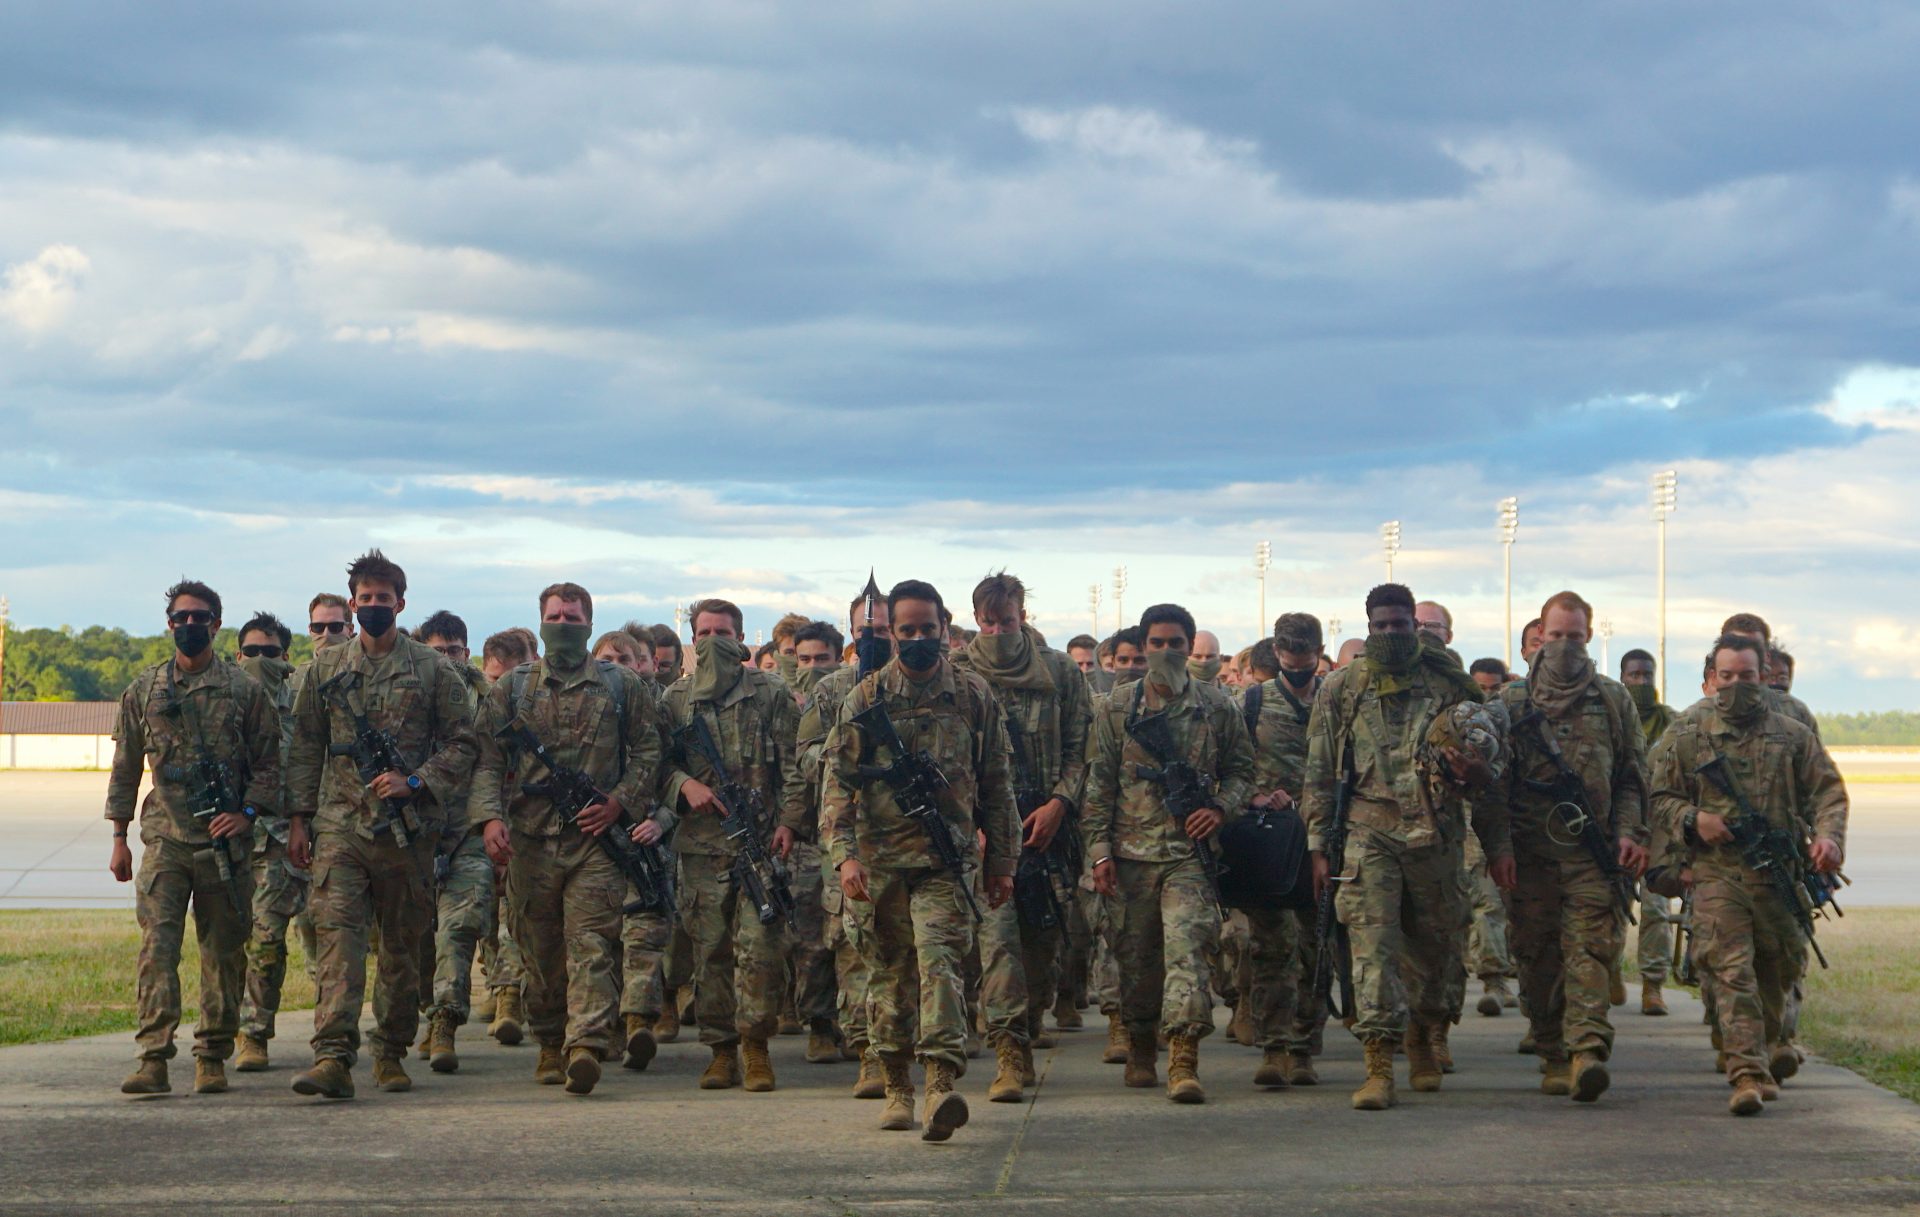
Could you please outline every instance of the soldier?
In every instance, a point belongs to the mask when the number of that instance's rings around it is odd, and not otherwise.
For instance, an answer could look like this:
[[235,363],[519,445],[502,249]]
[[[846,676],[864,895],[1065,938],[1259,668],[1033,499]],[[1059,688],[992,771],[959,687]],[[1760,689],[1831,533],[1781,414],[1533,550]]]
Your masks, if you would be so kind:
[[1794,678],[1795,660],[1791,654],[1777,647],[1771,647],[1768,652],[1768,687],[1776,692],[1790,696]]
[[[1804,726],[1819,740],[1819,730],[1817,720],[1806,704],[1785,690],[1773,688],[1771,684],[1763,683],[1764,695],[1770,709],[1783,714]],[[1754,613],[1738,613],[1729,617],[1721,626],[1722,635],[1737,635],[1751,638],[1761,644],[1763,659],[1771,650],[1772,637],[1769,623]],[[1769,682],[1774,675],[1770,666],[1762,674]]]
[[[487,935],[480,944],[482,967],[488,989],[489,1021],[488,1033],[504,1046],[516,1046],[524,1039],[524,1013],[521,1000],[524,976],[519,951],[508,924],[508,895],[504,881],[504,867],[495,864],[496,899]],[[528,644],[523,629],[507,629],[489,636],[482,647],[482,675],[490,686],[519,665],[533,662],[537,654]]]
[[[1666,1016],[1669,1012],[1662,990],[1671,966],[1674,917],[1669,899],[1643,886],[1637,939],[1637,969],[1643,984],[1641,1011],[1646,1016]],[[1659,701],[1655,659],[1649,652],[1635,648],[1621,657],[1619,679],[1633,701],[1646,747],[1650,750],[1675,719],[1675,711]]]
[[[808,830],[796,834],[789,866],[798,929],[791,935],[788,959],[794,1009],[807,1028],[806,1061],[823,1065],[842,1060],[840,1032],[836,1024],[836,959],[830,944],[821,851]],[[840,667],[844,636],[831,622],[811,621],[795,630],[792,636],[796,672],[792,685],[797,710],[803,709],[822,679]],[[819,788],[812,767],[803,766],[802,779],[808,804],[802,830],[815,821]]]
[[[699,1080],[700,1089],[723,1089],[742,1084],[749,1092],[768,1092],[776,1087],[768,1046],[785,1002],[786,925],[782,919],[763,920],[748,897],[739,840],[729,834],[725,817],[759,816],[760,845],[784,861],[808,816],[796,754],[797,711],[785,685],[776,675],[743,666],[742,615],[738,607],[722,599],[697,602],[690,611],[696,658],[692,680],[677,682],[663,697],[662,715],[676,745],[660,786],[661,803],[681,814],[675,847],[679,865],[678,920],[691,939],[699,1036],[713,1056]],[[759,809],[724,804],[717,790],[725,777],[761,800]],[[725,767],[723,776],[693,742],[703,726]]]
[[316,652],[353,641],[356,636],[352,619],[351,606],[346,598],[335,593],[321,592],[310,600],[308,629]]
[[[1337,781],[1350,777],[1349,831],[1336,910],[1350,937],[1357,1015],[1353,1030],[1363,1044],[1368,1078],[1352,1099],[1356,1110],[1383,1110],[1394,1104],[1393,1045],[1405,1041],[1413,1087],[1425,1091],[1438,1090],[1443,1073],[1431,1047],[1435,1027],[1448,1017],[1448,982],[1459,961],[1455,935],[1467,918],[1458,877],[1463,867],[1460,789],[1486,790],[1493,773],[1484,758],[1452,750],[1424,765],[1422,754],[1430,729],[1455,705],[1479,702],[1479,689],[1445,652],[1427,647],[1417,631],[1414,598],[1402,584],[1374,587],[1366,601],[1369,633],[1364,653],[1328,677],[1313,707],[1303,805],[1317,891],[1332,880],[1324,847]],[[1503,810],[1480,798],[1473,802],[1473,825],[1488,858],[1488,873],[1502,890],[1512,889],[1514,870]]]
[[1051,853],[1062,860],[1069,892],[1077,874],[1077,850],[1055,849],[1056,836],[1077,831],[1070,822],[1082,799],[1090,708],[1085,680],[1070,658],[1039,643],[1026,617],[1024,584],[1016,577],[1001,572],[981,580],[972,593],[973,612],[981,632],[955,658],[955,665],[985,678],[1005,718],[1015,785],[1016,809],[1022,816],[1022,863],[1035,899],[1012,900],[987,914],[980,928],[982,967],[981,999],[998,1070],[987,1091],[990,1102],[1018,1102],[1036,1079],[1031,1051],[1047,1010],[1054,1004],[1063,927],[1055,910],[1063,908],[1044,860]]
[[[1111,694],[1096,715],[1089,756],[1083,831],[1095,888],[1112,901],[1122,1014],[1130,1041],[1123,1082],[1132,1087],[1156,1086],[1157,1033],[1165,1033],[1169,1044],[1168,1098],[1179,1103],[1201,1103],[1206,1098],[1197,1076],[1199,1041],[1213,1030],[1206,947],[1221,931],[1217,893],[1203,867],[1202,850],[1224,822],[1241,812],[1251,793],[1254,763],[1244,721],[1226,693],[1192,677],[1187,663],[1196,632],[1191,614],[1176,604],[1150,606],[1140,619],[1147,655],[1145,678]],[[1170,782],[1150,780],[1145,772],[1172,764],[1189,765],[1211,797],[1178,825],[1168,805]],[[1165,716],[1177,754],[1170,759],[1152,755],[1130,729],[1156,714]]]
[[[295,696],[295,726],[289,757],[290,856],[296,865],[313,867],[311,898],[319,955],[312,1067],[293,1079],[295,1093],[350,1099],[365,981],[369,923],[374,922],[387,949],[379,952],[373,1004],[377,1026],[370,1036],[376,1085],[387,1092],[412,1088],[401,1062],[418,1029],[421,980],[415,946],[431,914],[431,862],[448,800],[469,781],[475,753],[470,696],[464,683],[435,652],[394,628],[407,588],[405,572],[375,548],[348,566],[348,584],[360,630],[356,643],[323,649],[304,672]],[[384,760],[378,753],[390,744],[398,759]]]
[[[1709,660],[1715,692],[1711,701],[1682,715],[1654,749],[1651,778],[1653,814],[1665,832],[1686,843],[1692,884],[1696,967],[1714,983],[1715,1014],[1734,1115],[1753,1115],[1778,1094],[1778,1084],[1797,1071],[1799,1060],[1785,1023],[1787,998],[1805,970],[1808,938],[1765,878],[1748,865],[1732,831],[1752,812],[1770,829],[1786,833],[1801,867],[1831,875],[1843,862],[1848,803],[1844,785],[1819,741],[1792,717],[1770,706],[1763,680],[1764,645],[1743,634],[1727,634],[1718,639]],[[1732,794],[1710,778],[1714,765]]]
[[1188,658],[1189,674],[1204,684],[1218,684],[1223,668],[1222,648],[1217,636],[1210,631],[1200,630],[1195,633],[1192,650]]
[[[288,825],[284,785],[274,806],[282,814],[264,815],[256,822],[262,830],[256,836],[251,865],[253,888],[241,1036],[235,1059],[236,1072],[260,1072],[268,1067],[268,1041],[273,1037],[277,1012],[286,972],[288,925],[305,909],[309,874],[292,866],[287,855]],[[272,614],[261,612],[240,628],[238,666],[269,692],[281,731],[280,761],[283,778],[292,729],[293,666],[287,658],[292,631]]]
[[166,1093],[182,1002],[178,973],[187,912],[192,906],[201,961],[200,1016],[195,1029],[195,1093],[218,1093],[227,1090],[224,1066],[239,1028],[249,929],[251,876],[247,859],[255,817],[276,812],[281,795],[280,722],[267,691],[233,664],[214,655],[211,643],[221,624],[221,597],[204,583],[184,579],[167,591],[166,617],[175,655],[141,672],[120,698],[105,818],[114,823],[109,869],[119,883],[134,880],[132,856],[126,841],[145,767],[151,761],[154,785],[140,805],[143,851],[136,891],[136,913],[141,932],[137,985],[139,1065],[120,1087],[127,1094]]
[[[1101,1059],[1108,1064],[1126,1064],[1131,1042],[1121,1005],[1119,976],[1114,954],[1116,923],[1111,902],[1095,889],[1091,866],[1080,877],[1079,903],[1089,930],[1089,955],[1087,966],[1089,997],[1108,1021],[1108,1043]],[[1095,695],[1089,707],[1096,720],[1104,711],[1105,700],[1146,675],[1145,635],[1136,627],[1126,627],[1109,640],[1112,686],[1108,693]]]
[[[1519,874],[1511,902],[1515,949],[1536,1051],[1543,1060],[1542,1092],[1592,1103],[1608,1088],[1613,1031],[1608,1016],[1611,965],[1623,949],[1626,912],[1612,877],[1583,846],[1578,818],[1591,818],[1612,863],[1635,879],[1647,865],[1645,746],[1631,698],[1621,685],[1596,672],[1586,649],[1593,615],[1590,606],[1573,592],[1560,592],[1542,606],[1542,645],[1535,655],[1528,681],[1502,692],[1512,725],[1513,756],[1504,785]],[[1559,786],[1567,769],[1578,775],[1581,790],[1573,794]]]
[[684,655],[681,641],[671,625],[657,624],[650,628],[654,649],[655,681],[662,690],[684,675]]
[[1503,662],[1498,658],[1484,657],[1473,661],[1468,672],[1486,698],[1491,699],[1510,681],[1510,676]]
[[[628,881],[596,837],[647,806],[660,768],[661,745],[655,704],[637,675],[620,665],[594,663],[588,656],[593,611],[591,595],[577,584],[562,582],[543,589],[538,600],[545,658],[516,668],[495,684],[481,704],[479,716],[480,758],[472,786],[470,812],[492,860],[507,867],[511,928],[521,950],[527,1023],[540,1048],[534,1080],[580,1096],[591,1092],[617,1043],[620,995],[622,910]],[[605,798],[581,808],[571,821],[562,814],[548,784],[558,775],[502,734],[513,727],[525,727],[560,768],[581,770]],[[656,841],[665,826],[650,817],[635,825],[636,840]]]
[[1521,653],[1523,661],[1530,666],[1543,641],[1543,621],[1535,618],[1523,627],[1521,639]]
[[[985,834],[985,889],[991,909],[1010,899],[1019,841],[1001,712],[983,678],[950,665],[942,653],[944,604],[934,586],[911,579],[895,585],[886,599],[898,656],[849,692],[824,751],[827,778],[824,813],[828,854],[848,900],[872,904],[869,960],[870,1036],[883,1067],[887,1102],[880,1126],[890,1131],[913,1128],[913,1085],[908,1068],[916,1056],[926,1068],[925,1141],[944,1141],[968,1121],[968,1106],[953,1086],[966,1067],[967,1018],[961,971],[976,932],[970,899],[976,830]],[[874,774],[874,766],[909,767],[924,753],[944,780],[921,771],[924,795],[937,799],[933,826],[909,817],[908,795]],[[898,755],[857,721],[871,707],[884,709],[908,755]],[[950,837],[951,857],[945,863],[930,831]]]

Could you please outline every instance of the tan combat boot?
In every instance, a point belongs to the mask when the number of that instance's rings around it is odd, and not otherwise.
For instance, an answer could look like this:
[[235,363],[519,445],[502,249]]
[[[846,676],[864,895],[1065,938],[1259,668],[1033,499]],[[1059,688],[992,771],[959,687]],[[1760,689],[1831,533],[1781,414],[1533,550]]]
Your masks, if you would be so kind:
[[458,1071],[459,1065],[455,1042],[456,1024],[453,1011],[449,1009],[440,1009],[433,1014],[429,1034],[429,1061],[432,1072],[451,1073]]
[[1034,1063],[1033,1051],[1031,1046],[1021,1046],[1020,1051],[1020,1079],[1023,1087],[1031,1088],[1037,1085],[1038,1079]]
[[268,1044],[265,1040],[249,1035],[243,1035],[240,1039],[235,1061],[235,1071],[240,1072],[259,1072],[267,1070],[269,1066]]
[[923,1140],[935,1142],[948,1140],[953,1132],[967,1123],[970,1113],[964,1097],[955,1090],[957,1071],[953,1065],[940,1061],[929,1061],[926,1065],[925,1083],[926,1087]]
[[841,1057],[832,1022],[828,1020],[817,1020],[810,1025],[807,1047],[804,1058],[808,1063],[823,1064],[838,1062]]
[[223,1062],[209,1058],[195,1057],[195,1077],[193,1091],[197,1094],[224,1093],[229,1089]]
[[1352,1095],[1352,1107],[1356,1110],[1377,1111],[1389,1109],[1396,1102],[1393,1068],[1394,1055],[1392,1042],[1384,1038],[1365,1041],[1364,1047],[1366,1078],[1361,1087]]
[[1016,1103],[1024,1099],[1021,1077],[1020,1046],[1010,1034],[995,1035],[993,1047],[995,1051],[997,1068],[988,1090],[989,1102]]
[[387,1058],[383,1057],[373,1060],[373,1078],[379,1090],[390,1093],[410,1092],[412,1083],[399,1057]]
[[1289,1077],[1290,1055],[1283,1049],[1266,1047],[1263,1051],[1262,1063],[1256,1070],[1253,1079],[1255,1085],[1266,1088],[1280,1089],[1289,1087]]
[[471,1020],[478,1023],[486,1023],[490,1024],[494,1017],[497,1003],[497,994],[489,988],[473,1003],[470,1015]]
[[1205,1094],[1197,1075],[1199,1039],[1191,1035],[1175,1035],[1170,1038],[1169,1050],[1170,1054],[1167,1092],[1169,1100],[1184,1104],[1205,1103]]
[[1432,1025],[1410,1019],[1404,1038],[1405,1052],[1408,1061],[1410,1089],[1426,1093],[1436,1092],[1441,1088],[1443,1072],[1433,1052],[1432,1037]]
[[1609,1006],[1617,1007],[1625,1005],[1628,998],[1623,969],[1623,962],[1616,958],[1610,971],[1609,980]]
[[1799,1051],[1791,1044],[1781,1044],[1774,1047],[1769,1054],[1769,1072],[1776,1081],[1782,1083],[1796,1075],[1801,1063]]
[[169,1093],[171,1088],[168,1079],[167,1061],[161,1059],[150,1058],[141,1060],[134,1071],[124,1080],[120,1089],[123,1094],[135,1095]]
[[423,1018],[420,1027],[420,1038],[417,1045],[418,1059],[429,1062],[432,1054],[431,1043],[432,1030],[430,1018]]
[[1255,1046],[1255,1035],[1252,1018],[1251,1001],[1244,997],[1236,1004],[1228,1029],[1228,1036],[1233,1042],[1247,1046]]
[[1571,1062],[1570,1087],[1572,1097],[1579,1102],[1595,1102],[1610,1086],[1610,1075],[1604,1060],[1598,1052],[1582,1051],[1575,1054]]
[[737,1045],[713,1045],[711,1061],[698,1080],[699,1089],[710,1090],[728,1089],[741,1083],[741,1066]]
[[311,1096],[315,1095],[338,1099],[351,1099],[355,1092],[350,1072],[344,1062],[330,1057],[317,1060],[309,1069],[298,1074],[292,1080],[291,1087],[295,1093]]
[[1667,1016],[1669,1011],[1662,992],[1662,987],[1658,982],[1643,981],[1641,1011],[1644,1016]]
[[1158,1084],[1156,1069],[1157,1053],[1157,1040],[1154,1032],[1147,1031],[1137,1033],[1129,1032],[1128,1049],[1122,1083],[1129,1088],[1151,1088]]
[[565,1054],[561,1044],[541,1044],[535,1070],[535,1080],[540,1085],[562,1085],[566,1080],[566,1065]]
[[595,1049],[582,1045],[573,1047],[568,1053],[565,1068],[565,1091],[570,1094],[582,1096],[590,1094],[600,1079],[601,1069],[599,1054]]
[[1555,1096],[1566,1096],[1572,1093],[1572,1069],[1571,1062],[1564,1058],[1543,1057],[1541,1063],[1542,1078],[1540,1088],[1543,1094]]
[[1479,1014],[1486,1017],[1497,1017],[1501,1015],[1503,1008],[1500,996],[1495,987],[1503,983],[1495,979],[1483,982],[1483,993],[1476,1005],[1476,1009]]
[[1453,1074],[1456,1070],[1449,1043],[1450,1023],[1443,1021],[1432,1026],[1430,1030],[1429,1040],[1435,1060],[1439,1064],[1443,1074]]
[[1750,1075],[1743,1075],[1734,1082],[1734,1089],[1728,1103],[1729,1112],[1736,1116],[1749,1116],[1757,1114],[1763,1109],[1764,1099],[1758,1080]]
[[749,1092],[759,1093],[770,1092],[775,1089],[776,1082],[767,1041],[744,1037],[741,1044],[743,1059],[743,1089]]
[[1054,1005],[1053,1012],[1056,1027],[1062,1031],[1083,1029],[1084,1024],[1083,1017],[1075,1006],[1071,993],[1062,991]]
[[496,1000],[495,1015],[489,1027],[489,1032],[501,1045],[512,1046],[520,1044],[524,1038],[523,1019],[520,988],[510,986],[500,990]]
[[1102,1061],[1107,1064],[1123,1064],[1127,1061],[1129,1052],[1129,1037],[1120,1015],[1116,1013],[1109,1015],[1109,1033],[1107,1046],[1103,1054]]
[[654,1037],[657,1043],[667,1044],[676,1042],[681,1028],[681,1024],[677,1010],[670,1001],[667,1009],[660,1014],[654,1026]]
[[657,1053],[657,1043],[649,1018],[640,1014],[627,1014],[624,1019],[625,1034],[623,1068],[644,1072]]
[[853,1096],[858,1099],[880,1099],[887,1095],[886,1075],[879,1058],[863,1045],[860,1057],[860,1071],[853,1088]]
[[908,1062],[891,1060],[881,1061],[869,1054],[862,1062],[872,1062],[882,1070],[884,1080],[883,1090],[886,1101],[879,1127],[889,1131],[908,1131],[914,1127],[914,1090]]
[[1292,1052],[1287,1055],[1287,1080],[1291,1086],[1315,1086],[1320,1083],[1309,1052]]

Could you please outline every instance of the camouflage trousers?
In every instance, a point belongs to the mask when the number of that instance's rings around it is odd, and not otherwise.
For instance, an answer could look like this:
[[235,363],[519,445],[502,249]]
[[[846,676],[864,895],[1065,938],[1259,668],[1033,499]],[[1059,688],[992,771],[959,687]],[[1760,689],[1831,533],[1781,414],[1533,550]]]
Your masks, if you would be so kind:
[[1089,1001],[1091,961],[1094,948],[1094,936],[1087,917],[1083,890],[1076,886],[1067,907],[1068,923],[1063,937],[1059,978],[1057,986],[1059,999],[1071,1001],[1076,1007]]
[[822,899],[826,941],[834,961],[837,995],[836,1006],[840,1028],[848,1047],[863,1049],[870,1041],[868,1005],[871,969],[867,953],[871,948],[873,904],[866,902],[845,900],[837,871],[822,863],[823,882]]
[[[672,920],[663,913],[647,911],[623,915],[621,938],[623,949],[623,980],[620,1013],[624,1016],[639,1016],[651,1023],[659,1018],[665,1009],[664,960],[673,931]],[[626,894],[628,899],[636,898],[638,894],[630,885]]]
[[1294,909],[1253,909],[1239,912],[1247,927],[1247,944],[1237,989],[1252,1024],[1255,1045],[1263,1049],[1296,1049],[1294,1026],[1298,1014],[1301,967],[1298,916]]
[[514,939],[509,923],[510,894],[504,882],[496,882],[499,891],[487,933],[480,941],[479,950],[483,972],[488,990],[496,994],[506,988],[519,989],[523,983],[523,971],[518,944]]
[[797,930],[789,935],[786,963],[791,1004],[800,1021],[816,1032],[828,1031],[834,1021],[836,1000],[836,958],[826,939],[826,914],[824,904],[824,878],[820,850],[812,844],[798,843],[789,861],[790,887],[795,899]]
[[293,869],[284,843],[267,832],[261,832],[262,843],[252,855],[252,926],[246,948],[247,960],[241,1029],[249,1037],[264,1041],[272,1039],[288,961],[289,925],[298,927],[310,974],[316,969],[317,949],[310,919],[297,919],[307,906],[310,873]]
[[430,1012],[450,1011],[457,1026],[466,1023],[470,1012],[472,964],[479,944],[494,916],[496,897],[493,866],[479,830],[470,830],[458,841],[448,859],[448,873],[438,886],[436,923],[432,937],[432,986]]
[[1317,992],[1315,985],[1318,962],[1317,915],[1314,909],[1293,910],[1295,955],[1294,963],[1295,1001],[1285,1046],[1292,1052],[1317,1054],[1321,1049],[1324,1026],[1328,1018],[1329,1004]]
[[1541,1058],[1563,1060],[1568,1053],[1593,1052],[1606,1059],[1613,1043],[1609,996],[1613,963],[1624,947],[1624,925],[1613,904],[1611,887],[1598,867],[1584,855],[1553,859],[1522,848],[1516,851],[1518,883],[1511,897],[1512,923],[1524,1005]]
[[1063,934],[1059,925],[1046,930],[1022,923],[1014,900],[1010,900],[997,909],[990,909],[982,902],[984,918],[979,927],[979,949],[981,961],[980,999],[989,1036],[1007,1036],[1023,1046],[1030,1042],[1031,1034],[1039,1029],[1042,1018],[1054,1003]]
[[136,985],[139,1026],[135,1035],[141,1059],[170,1060],[176,1053],[175,1036],[183,1013],[179,969],[187,915],[191,908],[200,956],[199,1018],[196,1025],[193,1056],[221,1061],[231,1056],[240,1020],[250,920],[251,872],[243,857],[231,864],[243,898],[237,909],[228,885],[219,876],[212,848],[196,850],[192,846],[157,837],[147,840],[136,879],[135,910],[141,936]]
[[1207,947],[1219,937],[1221,919],[1197,857],[1161,862],[1114,859],[1119,894],[1111,899],[1111,913],[1115,920],[1114,951],[1119,974],[1120,1012],[1130,1032],[1204,1037],[1214,1030]]
[[1510,945],[1510,925],[1505,897],[1491,879],[1486,859],[1477,837],[1469,833],[1466,843],[1464,880],[1471,913],[1471,923],[1466,945],[1465,970],[1483,982],[1507,979],[1517,975]]
[[1246,991],[1250,961],[1249,930],[1245,914],[1239,910],[1230,910],[1222,920],[1220,932],[1207,955],[1213,990],[1229,1007],[1237,1007]]
[[1439,842],[1412,848],[1397,839],[1356,827],[1347,844],[1343,879],[1335,902],[1337,917],[1347,928],[1351,952],[1356,1020],[1352,1032],[1363,1042],[1383,1040],[1397,1043],[1404,1037],[1408,1018],[1435,1025],[1449,1021],[1450,986],[1456,974],[1463,974],[1459,938],[1469,918],[1460,877],[1464,863],[1459,842]]
[[1670,900],[1643,888],[1640,904],[1637,937],[1637,969],[1643,982],[1660,985],[1666,982],[1671,972],[1674,928],[1678,918],[1673,912]]
[[967,1011],[963,975],[964,959],[974,942],[974,923],[959,884],[970,881],[930,867],[868,868],[871,915],[867,945],[869,965],[868,1006],[872,1049],[885,1060],[943,1061],[963,1076],[966,1066]]
[[621,1038],[618,1022],[620,996],[622,907],[627,887],[624,875],[596,842],[570,827],[555,837],[537,837],[513,831],[508,875],[511,928],[520,948],[523,975],[522,998],[529,1032],[539,1045],[590,1048],[604,1060],[612,1057]]
[[691,943],[696,1016],[701,1044],[729,1045],[743,1038],[765,1040],[775,1035],[786,994],[785,961],[787,931],[783,921],[763,926],[737,884],[730,881],[730,857],[682,852],[679,858],[678,918]]
[[1083,878],[1076,898],[1088,928],[1088,947],[1087,979],[1089,1000],[1103,1015],[1111,1017],[1120,1013],[1119,973],[1115,962],[1113,937],[1115,925],[1110,900],[1091,888],[1090,870]]
[[316,1059],[334,1058],[351,1066],[357,1057],[359,1020],[365,995],[369,935],[376,928],[385,947],[377,952],[372,1008],[376,1026],[367,1039],[374,1058],[403,1058],[418,1032],[421,983],[417,945],[431,914],[430,868],[434,844],[431,834],[413,839],[403,851],[388,834],[371,839],[349,831],[321,831],[315,844],[310,899],[318,950],[315,1021],[312,1043]]
[[1801,930],[1763,881],[1751,874],[1696,871],[1694,893],[1694,956],[1704,993],[1711,983],[1714,1014],[1730,1083],[1744,1077],[1769,1077],[1771,1050],[1790,1041],[1786,1008],[1806,967],[1807,949]]

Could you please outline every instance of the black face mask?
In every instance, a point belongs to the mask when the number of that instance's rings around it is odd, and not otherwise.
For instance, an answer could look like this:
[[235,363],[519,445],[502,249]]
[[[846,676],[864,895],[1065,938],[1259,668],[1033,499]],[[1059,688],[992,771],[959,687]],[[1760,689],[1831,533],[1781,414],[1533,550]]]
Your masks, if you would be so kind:
[[1306,689],[1311,683],[1317,672],[1317,668],[1303,669],[1298,670],[1281,668],[1280,674],[1287,684],[1297,691]]
[[205,652],[211,644],[212,638],[209,626],[195,623],[175,626],[172,631],[172,638],[179,653],[189,659],[196,658]]
[[869,637],[858,637],[855,641],[856,656],[860,672],[867,673],[884,666],[892,656],[893,644],[889,638],[875,634]]
[[382,637],[392,629],[395,621],[396,613],[394,607],[379,605],[368,605],[357,608],[355,612],[356,619],[361,629],[370,636],[376,638]]
[[900,643],[898,650],[901,664],[910,671],[923,672],[931,670],[940,660],[942,645],[940,638],[919,638]]

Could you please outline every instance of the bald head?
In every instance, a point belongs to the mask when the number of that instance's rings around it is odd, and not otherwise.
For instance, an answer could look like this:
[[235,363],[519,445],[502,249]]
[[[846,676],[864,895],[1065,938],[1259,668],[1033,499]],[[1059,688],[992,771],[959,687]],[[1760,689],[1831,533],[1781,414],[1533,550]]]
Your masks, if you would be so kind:
[[1196,632],[1189,657],[1196,662],[1205,662],[1221,658],[1221,645],[1216,635],[1209,631],[1201,630]]
[[1364,653],[1365,647],[1364,640],[1357,638],[1345,640],[1340,646],[1335,664],[1335,668],[1343,668]]

